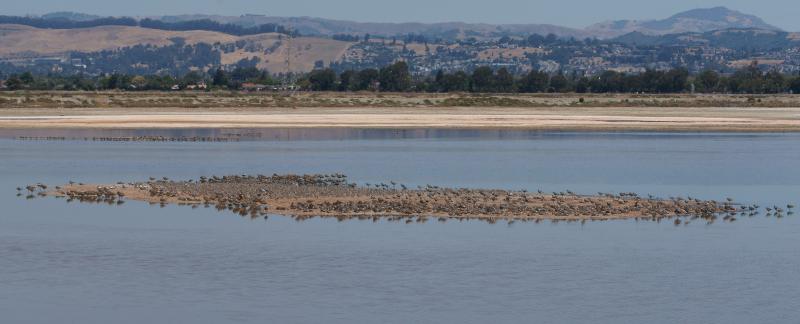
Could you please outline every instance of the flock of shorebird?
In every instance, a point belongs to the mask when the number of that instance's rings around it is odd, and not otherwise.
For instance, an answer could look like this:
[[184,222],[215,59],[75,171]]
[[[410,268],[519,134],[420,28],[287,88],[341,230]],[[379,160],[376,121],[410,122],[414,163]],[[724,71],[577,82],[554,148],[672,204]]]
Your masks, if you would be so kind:
[[444,188],[428,185],[412,189],[395,182],[360,185],[349,182],[344,174],[288,175],[250,175],[200,177],[198,180],[172,181],[165,177],[137,183],[118,183],[114,185],[92,186],[71,182],[63,187],[50,188],[43,183],[17,188],[18,196],[26,195],[28,199],[52,195],[66,198],[68,202],[74,201],[120,205],[127,199],[144,201],[163,206],[175,204],[219,209],[254,218],[277,214],[289,216],[299,221],[317,217],[333,217],[339,219],[384,220],[408,223],[422,223],[432,219],[444,222],[451,220],[480,220],[492,223],[504,221],[510,224],[527,221],[578,222],[619,219],[662,221],[669,219],[676,225],[686,225],[696,220],[712,223],[721,218],[724,222],[734,222],[739,217],[753,217],[764,211],[766,216],[784,217],[794,215],[794,205],[763,207],[756,205],[742,205],[729,198],[722,202],[686,197],[660,199],[652,196],[642,197],[634,193],[601,193],[591,196],[582,196],[570,191],[552,193],[520,191]]

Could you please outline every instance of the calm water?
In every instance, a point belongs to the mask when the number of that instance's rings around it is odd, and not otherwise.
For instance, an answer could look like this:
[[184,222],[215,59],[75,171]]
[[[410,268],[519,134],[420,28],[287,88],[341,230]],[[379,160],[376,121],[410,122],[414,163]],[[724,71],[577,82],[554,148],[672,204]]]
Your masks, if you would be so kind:
[[[326,220],[298,222],[282,217],[254,220],[212,210],[173,206],[160,208],[130,201],[121,207],[73,204],[57,199],[26,200],[15,197],[15,186],[35,183],[142,181],[149,177],[195,178],[201,175],[344,172],[357,182],[396,181],[414,186],[422,184],[577,192],[628,191],[664,196],[677,195],[783,205],[800,202],[800,134],[679,134],[623,133],[607,134],[447,131],[241,131],[149,131],[135,135],[234,137],[243,141],[220,143],[185,143],[98,142],[79,140],[99,133],[0,131],[0,315],[3,323],[225,323],[676,323],[796,323],[800,315],[800,216],[747,218],[731,224],[674,226],[670,223],[623,221],[581,224],[489,224],[480,222],[408,224]],[[77,138],[64,141],[19,141],[12,137],[33,135]],[[117,131],[98,135],[129,136],[130,132]]]

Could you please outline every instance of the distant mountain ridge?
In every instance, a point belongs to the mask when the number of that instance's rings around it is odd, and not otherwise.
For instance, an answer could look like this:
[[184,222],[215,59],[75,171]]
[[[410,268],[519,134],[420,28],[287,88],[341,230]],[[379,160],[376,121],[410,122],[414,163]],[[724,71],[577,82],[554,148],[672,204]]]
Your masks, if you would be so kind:
[[[684,33],[702,33],[715,30],[751,28],[780,31],[781,29],[767,23],[759,17],[722,7],[695,9],[679,13],[663,20],[620,20],[598,23],[583,29],[546,24],[492,24],[453,22],[431,23],[398,23],[360,22],[310,17],[277,17],[262,15],[225,16],[217,15],[183,15],[148,17],[167,22],[178,22],[204,19],[250,27],[266,24],[273,24],[289,26],[303,35],[316,36],[330,36],[338,34],[370,35],[390,37],[411,34],[417,34],[432,38],[453,39],[463,39],[471,37],[482,38],[493,38],[505,36],[526,36],[532,34],[546,35],[554,34],[560,37],[573,37],[577,39],[590,38],[608,39],[636,32],[648,35],[662,35]],[[42,16],[42,18],[84,20],[97,16],[66,12],[60,12]]]
[[436,23],[367,23],[307,17],[273,17],[257,15],[247,15],[238,17],[224,16],[192,15],[161,17],[164,21],[177,20],[210,19],[230,23],[248,25],[264,23],[290,25],[305,35],[328,35],[344,33],[392,36],[412,33],[444,38],[465,37],[485,37],[522,36],[532,34],[546,35],[551,33],[561,37],[585,38],[590,37],[602,39],[613,38],[633,32],[638,32],[649,35],[661,35],[683,33],[701,33],[710,31],[735,28],[739,29],[750,28],[781,31],[781,29],[767,23],[761,18],[723,7],[695,9],[679,13],[663,20],[619,20],[595,24],[583,29],[543,24],[485,24],[454,22]]
[[702,33],[684,33],[660,35],[649,35],[639,32],[633,32],[611,39],[611,41],[631,45],[647,46],[704,45],[741,50],[763,50],[787,48],[800,46],[800,34],[774,30],[747,28],[738,29],[734,28],[729,29],[709,31]]
[[359,22],[310,17],[276,17],[260,15],[227,16],[209,15],[182,15],[157,17],[161,20],[178,22],[188,20],[206,19],[247,26],[269,23],[290,26],[301,34],[313,36],[328,36],[339,34],[371,35],[388,37],[412,34],[418,34],[434,38],[438,37],[448,39],[475,37],[500,37],[508,35],[521,35],[538,34],[542,35],[555,34],[561,37],[568,37],[583,38],[592,36],[583,30],[548,24],[508,24],[500,25],[477,23],[451,22],[433,23],[418,23],[412,22],[400,23]]
[[685,33],[701,33],[718,30],[729,29],[757,29],[781,31],[781,29],[764,22],[761,18],[723,7],[716,7],[704,9],[696,9],[683,12],[662,20],[647,20],[643,21],[633,20],[620,20],[596,24],[586,28],[593,31],[598,38],[610,38],[634,32],[650,35],[661,35]]
[[75,21],[89,21],[104,18],[101,16],[81,13],[71,12],[61,11],[63,12],[54,12],[46,14],[41,16],[42,19],[48,19],[52,20],[59,19]]

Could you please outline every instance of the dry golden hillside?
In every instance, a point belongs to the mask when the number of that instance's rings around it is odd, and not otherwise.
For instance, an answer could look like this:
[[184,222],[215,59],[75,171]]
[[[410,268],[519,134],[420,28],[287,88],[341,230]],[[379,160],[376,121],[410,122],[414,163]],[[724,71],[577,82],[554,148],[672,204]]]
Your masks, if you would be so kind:
[[[287,42],[278,34],[263,34],[240,37],[216,32],[204,31],[168,31],[126,26],[108,26],[80,29],[41,29],[27,26],[6,24],[0,26],[0,58],[31,57],[54,55],[75,51],[80,52],[89,52],[113,49],[140,44],[163,46],[171,44],[170,38],[181,37],[189,44],[202,43],[230,43],[243,40],[260,44],[265,50],[250,52],[243,50],[223,54],[223,64],[233,64],[244,58],[258,57],[262,60],[258,66],[277,73],[286,71]],[[314,68],[314,63],[320,60],[326,63],[339,60],[352,43],[320,38],[301,37],[292,40],[292,71],[297,72],[309,71]]]
[[[303,72],[313,70],[315,61],[322,61],[326,63],[340,60],[352,43],[321,38],[305,37],[300,37],[292,40],[291,45],[291,66],[292,72]],[[242,39],[261,44],[265,48],[276,47],[271,50],[252,52],[241,50],[231,53],[225,53],[222,57],[223,64],[233,64],[243,59],[255,57],[260,58],[259,68],[266,69],[274,73],[282,73],[287,71],[286,57],[289,48],[287,40],[278,34],[264,34],[242,37]]]
[[171,44],[170,38],[181,37],[191,44],[202,42],[209,43],[220,42],[224,43],[236,41],[238,37],[217,32],[201,31],[191,31],[181,32],[157,30],[137,27],[117,26],[108,26],[80,29],[41,29],[18,25],[0,25],[0,57],[16,56],[14,54],[27,53],[31,55],[50,55],[73,51],[88,52],[111,49],[140,44],[165,45]]

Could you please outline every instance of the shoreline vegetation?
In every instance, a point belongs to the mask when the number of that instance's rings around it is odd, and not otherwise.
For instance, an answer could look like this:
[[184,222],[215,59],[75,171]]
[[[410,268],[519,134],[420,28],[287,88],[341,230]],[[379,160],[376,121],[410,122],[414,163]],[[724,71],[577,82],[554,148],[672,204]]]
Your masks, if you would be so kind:
[[[423,222],[433,219],[443,222],[450,220],[480,220],[492,223],[502,220],[508,222],[545,220],[575,222],[633,219],[648,221],[671,221],[678,225],[699,221],[712,223],[720,219],[732,223],[739,217],[752,217],[760,213],[760,206],[736,204],[731,197],[722,202],[685,197],[660,198],[652,197],[641,197],[634,193],[600,193],[590,196],[579,195],[570,191],[553,193],[481,189],[447,188],[429,185],[410,188],[392,181],[388,183],[359,185],[348,181],[346,176],[341,174],[319,175],[275,175],[270,176],[262,175],[245,175],[200,177],[196,180],[174,181],[164,177],[143,182],[94,185],[71,182],[65,185],[51,188],[43,184],[30,185],[25,188],[17,188],[19,197],[28,194],[27,198],[52,196],[80,202],[120,205],[128,200],[145,202],[163,207],[174,204],[197,208],[202,207],[231,212],[246,217],[267,219],[269,215],[282,215],[301,220],[317,217],[330,217],[339,219],[386,220],[406,223]],[[777,207],[768,209],[768,214],[783,217],[784,209]],[[793,215],[793,206],[788,204],[785,215]]]
[[428,108],[445,107],[513,107],[517,108],[550,107],[717,107],[800,107],[800,95],[784,94],[635,94],[616,93],[598,94],[566,93],[561,94],[549,93],[468,93],[464,92],[444,93],[409,93],[387,92],[296,92],[291,95],[281,92],[213,91],[145,91],[135,92],[110,90],[106,91],[0,91],[0,109],[17,108],[291,108],[314,107],[380,107],[403,108],[424,107]]
[[137,129],[202,128],[371,128],[410,129],[427,128],[508,129],[558,131],[591,131],[794,132],[800,131],[800,95],[736,95],[708,94],[688,95],[580,94],[481,94],[459,93],[440,94],[422,93],[320,92],[300,92],[293,95],[226,91],[200,92],[131,92],[113,91],[91,92],[24,91],[20,92],[0,92],[0,128],[9,129],[65,128],[104,129],[114,128]]

